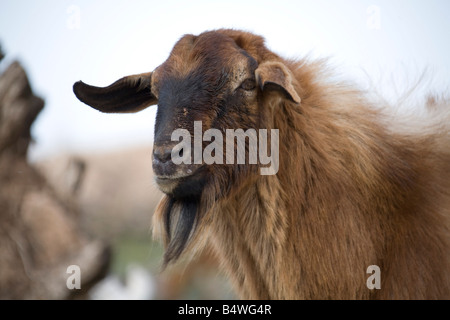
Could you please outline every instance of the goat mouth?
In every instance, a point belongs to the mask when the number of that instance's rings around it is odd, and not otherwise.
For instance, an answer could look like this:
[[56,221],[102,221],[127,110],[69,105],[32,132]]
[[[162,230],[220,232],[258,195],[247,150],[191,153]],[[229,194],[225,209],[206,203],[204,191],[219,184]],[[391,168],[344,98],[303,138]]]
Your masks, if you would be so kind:
[[163,174],[155,172],[155,180],[158,184],[159,182],[163,183],[167,183],[171,182],[180,181],[184,179],[187,179],[197,174],[200,168],[196,168],[191,166],[192,167],[182,169],[170,174]]
[[187,174],[185,175],[181,175],[163,176],[159,176],[157,175],[154,177],[155,181],[160,189],[165,193],[171,193],[182,180],[187,179],[191,176],[193,175],[191,174]]
[[193,175],[192,173],[186,173],[188,174],[179,175],[181,174],[173,175],[156,175],[155,178],[156,182],[163,182],[176,181],[182,179],[187,178]]
[[158,186],[161,191],[175,198],[182,198],[194,196],[199,195],[201,192],[205,183],[206,177],[203,170],[196,170],[192,170],[192,172],[188,171],[182,174],[177,174],[168,176],[162,175],[156,175],[154,179]]

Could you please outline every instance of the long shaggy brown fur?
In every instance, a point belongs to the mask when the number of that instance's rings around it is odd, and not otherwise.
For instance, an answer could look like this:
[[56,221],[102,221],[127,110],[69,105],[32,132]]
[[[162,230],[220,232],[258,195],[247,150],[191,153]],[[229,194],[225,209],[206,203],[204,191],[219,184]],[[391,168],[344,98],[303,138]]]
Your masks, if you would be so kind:
[[[322,81],[323,65],[301,61],[282,61],[288,66],[298,83],[296,88],[302,99],[301,105],[266,96],[262,107],[271,111],[261,119],[267,128],[280,129],[280,170],[276,176],[261,176],[256,172],[234,176],[232,171],[225,175],[218,170],[203,191],[198,215],[202,218],[191,236],[190,248],[196,246],[198,241],[209,244],[216,250],[241,297],[253,299],[359,299],[369,298],[390,299],[449,298],[449,216],[450,146],[448,132],[407,134],[395,133],[381,112],[374,109],[361,93],[352,88]],[[256,37],[239,33],[240,45],[249,52],[262,52],[264,56],[273,57]],[[379,265],[381,272],[381,290],[369,290],[366,285],[367,269],[371,265]],[[154,216],[155,234],[160,234],[162,219],[167,208],[164,200]],[[222,197],[224,187],[235,181],[230,191]],[[162,232],[163,237],[168,243],[168,232]]]
[[[422,119],[420,125],[413,121],[405,131],[407,121],[398,121],[388,116],[387,108],[373,104],[358,89],[328,80],[325,64],[318,62],[285,60],[267,49],[262,38],[250,33],[232,30],[218,30],[197,36],[186,36],[177,44],[168,60],[153,73],[152,88],[155,97],[164,80],[163,73],[176,68],[179,74],[187,74],[191,65],[206,73],[203,80],[213,78],[214,67],[231,55],[231,49],[237,46],[254,59],[259,66],[271,64],[286,75],[279,83],[283,90],[265,90],[273,85],[261,83],[256,103],[239,105],[214,118],[214,102],[201,114],[209,127],[230,128],[262,128],[279,130],[279,172],[275,175],[260,175],[256,165],[210,165],[207,170],[207,177],[195,197],[178,197],[168,192],[161,201],[153,217],[154,232],[167,246],[165,265],[173,262],[185,252],[195,252],[206,246],[216,251],[242,299],[441,299],[450,298],[450,133],[450,102],[443,100],[429,99],[429,110],[437,121]],[[366,284],[368,276],[366,269],[372,265],[379,266],[381,273],[381,289],[369,289]],[[215,63],[204,70],[203,55]],[[195,64],[190,62],[185,52],[195,52]],[[257,69],[261,78],[267,76]],[[174,113],[173,122],[180,121]]]

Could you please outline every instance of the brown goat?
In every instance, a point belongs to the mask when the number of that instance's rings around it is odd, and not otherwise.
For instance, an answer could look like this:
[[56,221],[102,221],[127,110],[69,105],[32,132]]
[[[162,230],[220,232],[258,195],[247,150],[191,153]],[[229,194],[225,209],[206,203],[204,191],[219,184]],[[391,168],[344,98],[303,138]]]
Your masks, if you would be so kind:
[[[450,297],[450,244],[449,240],[450,194],[450,162],[449,105],[447,101],[433,102],[433,112],[439,115],[441,122],[432,126],[414,127],[408,132],[399,129],[357,89],[327,80],[324,63],[286,60],[266,49],[263,38],[250,33],[233,30],[219,30],[203,33],[198,36],[186,35],[176,44],[167,60],[152,72],[123,78],[105,88],[93,87],[77,81],[73,91],[81,101],[103,112],[135,112],[157,103],[153,164],[157,184],[165,194],[154,216],[154,234],[162,238],[167,247],[163,265],[175,262],[185,251],[195,252],[206,245],[216,251],[242,299],[437,299]],[[210,164],[200,163],[175,165],[170,157],[175,147],[170,134],[179,127],[194,133],[194,121],[202,121],[203,132],[214,127],[224,133],[228,129],[279,129],[279,171],[273,175],[260,175],[261,164]],[[368,270],[371,265],[379,266],[381,289],[368,288]]]

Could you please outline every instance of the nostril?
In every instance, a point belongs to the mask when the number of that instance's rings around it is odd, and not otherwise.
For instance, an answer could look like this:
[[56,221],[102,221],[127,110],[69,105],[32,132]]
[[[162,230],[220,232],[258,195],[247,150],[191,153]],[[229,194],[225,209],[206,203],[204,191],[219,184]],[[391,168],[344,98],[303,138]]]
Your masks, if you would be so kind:
[[154,151],[153,152],[154,159],[155,159],[163,163],[166,162],[171,159],[171,155],[172,149],[167,147],[155,147]]

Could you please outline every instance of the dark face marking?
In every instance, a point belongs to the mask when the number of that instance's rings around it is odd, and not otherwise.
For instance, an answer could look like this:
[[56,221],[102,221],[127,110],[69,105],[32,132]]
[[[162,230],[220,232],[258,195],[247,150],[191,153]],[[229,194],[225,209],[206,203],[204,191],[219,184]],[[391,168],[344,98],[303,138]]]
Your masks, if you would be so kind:
[[[225,165],[185,164],[176,165],[161,154],[168,154],[163,150],[171,150],[178,142],[171,142],[171,133],[177,129],[186,129],[194,140],[194,121],[202,121],[202,133],[209,129],[218,129],[225,136],[226,129],[238,129],[259,128],[259,114],[257,98],[262,94],[256,84],[255,73],[258,63],[253,57],[237,45],[235,41],[224,34],[212,32],[203,34],[197,37],[185,36],[175,46],[167,61],[153,72],[152,92],[158,99],[158,107],[155,126],[154,143],[153,168],[159,188],[168,195],[168,201],[162,210],[164,223],[168,237],[167,248],[164,259],[164,266],[180,256],[193,234],[206,209],[199,209],[206,202],[215,201],[228,192],[233,180],[243,175],[248,166],[237,167],[232,170]],[[228,182],[218,186],[216,176]],[[155,162],[156,153],[161,160]],[[209,142],[203,142],[204,149]]]
[[[215,33],[202,35],[196,38],[181,39],[175,46],[167,61],[160,66],[154,73],[154,81],[152,88],[158,98],[158,109],[156,117],[154,140],[154,148],[164,148],[169,150],[178,143],[171,141],[172,132],[177,129],[186,129],[194,137],[194,121],[201,121],[203,126],[203,132],[212,128],[218,129],[224,133],[226,129],[240,128],[244,129],[257,127],[258,113],[256,100],[258,92],[255,79],[255,71],[258,65],[255,59],[242,49],[230,38],[224,35]],[[209,169],[202,165],[189,165],[181,164],[176,166],[168,160],[163,164],[154,161],[153,168],[157,178],[157,182],[162,190],[171,196],[179,198],[184,197],[187,189],[191,197],[196,191],[200,195]],[[164,176],[164,179],[158,179],[158,176]]]

